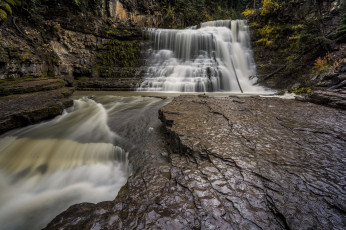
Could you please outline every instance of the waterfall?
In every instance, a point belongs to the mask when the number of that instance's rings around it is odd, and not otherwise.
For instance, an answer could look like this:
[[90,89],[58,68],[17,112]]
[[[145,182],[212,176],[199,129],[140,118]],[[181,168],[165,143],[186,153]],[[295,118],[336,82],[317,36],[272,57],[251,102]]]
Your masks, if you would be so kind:
[[147,32],[149,39],[153,44],[151,52],[151,64],[147,71],[144,81],[137,90],[142,91],[162,91],[185,92],[214,92],[257,93],[264,92],[264,88],[257,86],[253,86],[257,79],[255,78],[250,79],[250,76],[255,76],[256,72],[256,67],[251,48],[249,32],[246,21],[242,20],[220,20],[201,23],[200,28],[192,27],[183,30],[169,29],[148,29]]

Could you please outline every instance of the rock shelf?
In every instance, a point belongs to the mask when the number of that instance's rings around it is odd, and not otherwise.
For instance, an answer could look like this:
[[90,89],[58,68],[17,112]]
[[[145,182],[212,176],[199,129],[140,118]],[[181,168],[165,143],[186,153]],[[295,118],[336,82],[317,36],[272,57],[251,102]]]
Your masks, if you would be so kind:
[[[45,229],[220,229],[344,229],[346,225],[345,220],[345,181],[346,117],[344,111],[308,103],[277,98],[239,97],[210,98],[205,96],[180,96],[159,110],[159,116],[163,124],[162,133],[152,136],[156,141],[150,149],[150,142],[143,152],[131,158],[134,165],[133,173],[114,201],[102,202],[98,204],[84,203],[72,206],[53,220]],[[163,145],[156,144],[161,137]]]

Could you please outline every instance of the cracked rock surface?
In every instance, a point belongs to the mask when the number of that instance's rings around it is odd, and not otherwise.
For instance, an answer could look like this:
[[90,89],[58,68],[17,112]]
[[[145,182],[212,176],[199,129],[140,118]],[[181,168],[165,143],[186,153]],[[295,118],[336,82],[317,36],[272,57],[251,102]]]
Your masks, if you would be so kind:
[[53,220],[45,229],[241,229],[346,229],[345,165],[346,133],[346,117],[344,111],[303,102],[274,98],[244,97],[212,98],[201,96],[180,96],[159,110],[159,116],[163,124],[163,136],[158,128],[143,147],[143,152],[131,156],[134,168],[133,174],[114,200],[96,204],[84,203],[72,206]]

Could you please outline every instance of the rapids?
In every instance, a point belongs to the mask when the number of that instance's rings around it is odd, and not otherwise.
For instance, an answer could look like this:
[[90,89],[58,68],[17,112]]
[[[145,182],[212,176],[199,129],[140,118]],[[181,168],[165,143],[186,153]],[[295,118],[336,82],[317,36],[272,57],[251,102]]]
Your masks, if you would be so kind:
[[157,109],[165,104],[165,100],[154,98],[134,96],[125,97],[100,95],[90,98],[76,96],[73,107],[68,109],[61,115],[52,120],[39,124],[8,132],[0,137],[0,229],[41,229],[52,219],[71,205],[82,202],[99,202],[107,200],[113,200],[119,190],[125,183],[131,172],[131,167],[128,162],[128,153],[139,151],[143,136],[148,135],[152,128],[152,123],[157,121]]

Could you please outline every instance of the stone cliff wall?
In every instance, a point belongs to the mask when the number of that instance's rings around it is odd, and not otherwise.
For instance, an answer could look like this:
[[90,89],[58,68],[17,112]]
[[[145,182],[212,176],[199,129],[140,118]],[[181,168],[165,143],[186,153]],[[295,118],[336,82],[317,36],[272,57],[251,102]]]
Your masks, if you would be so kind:
[[[142,66],[145,61],[144,44],[140,27],[154,27],[171,26],[180,27],[184,24],[174,6],[159,0],[148,1],[136,0],[79,1],[80,6],[67,0],[57,4],[55,0],[45,1],[34,11],[23,11],[18,8],[13,8],[13,13],[1,24],[0,37],[0,79],[17,79],[25,77],[60,77],[66,79],[70,85],[74,80],[77,88],[91,88],[128,90],[136,86],[144,72]],[[345,43],[328,43],[333,34],[340,23],[340,14],[341,5],[339,1],[320,1],[322,5],[316,5],[317,1],[313,0],[305,1],[298,0],[283,4],[277,9],[263,15],[259,10],[248,16],[259,75],[260,82],[268,87],[285,89],[298,87],[307,89],[311,87],[329,86],[334,73],[325,77],[326,73],[310,75],[318,57],[323,57],[328,52],[333,53],[335,61],[342,63],[341,57],[345,55]],[[300,36],[313,36],[321,38],[312,42],[300,38]],[[172,21],[167,24],[168,17],[172,17]],[[90,2],[98,2],[97,7]],[[309,29],[318,30],[314,32],[308,31]]]
[[[337,30],[341,23],[341,15],[345,6],[338,1],[314,1],[316,0],[302,1],[299,0],[283,3],[275,8],[270,9],[270,12],[264,13],[260,10],[255,11],[247,16],[252,34],[252,41],[260,82],[269,87],[279,89],[290,89],[296,92],[308,92],[312,88],[322,88],[334,86],[328,82],[323,82],[328,78],[334,78],[335,72],[340,71],[335,67],[346,65],[346,60],[344,59],[346,52],[346,47],[344,42],[336,42],[335,35]],[[330,59],[329,64],[321,67],[326,68],[319,71],[318,60],[319,56],[322,61],[325,56]]]
[[73,5],[64,4],[51,6],[45,13],[38,15],[26,15],[21,13],[19,9],[1,25],[0,36],[0,79],[19,79],[27,77],[57,77],[65,79],[70,85],[75,80],[80,80],[74,86],[81,88],[95,88],[129,89],[137,84],[132,78],[140,78],[143,72],[141,68],[144,55],[142,51],[143,43],[141,27],[148,26],[154,26],[156,22],[152,16],[141,15],[139,11],[129,12],[121,2],[112,0],[103,6],[102,15],[97,15],[83,8],[74,11]]
[[[140,10],[136,1],[133,1],[132,2],[136,4],[129,4],[130,1],[123,1],[123,4],[121,1],[117,0],[111,3],[112,9],[111,15],[124,23],[131,22],[141,27],[159,27],[159,26],[162,22],[162,16],[159,11],[155,11],[151,10],[154,6],[152,3],[156,1],[144,1],[148,3]],[[126,3],[128,6],[128,8],[126,8]]]

